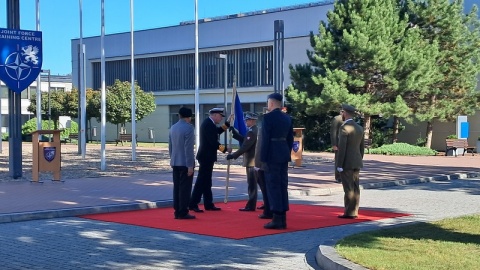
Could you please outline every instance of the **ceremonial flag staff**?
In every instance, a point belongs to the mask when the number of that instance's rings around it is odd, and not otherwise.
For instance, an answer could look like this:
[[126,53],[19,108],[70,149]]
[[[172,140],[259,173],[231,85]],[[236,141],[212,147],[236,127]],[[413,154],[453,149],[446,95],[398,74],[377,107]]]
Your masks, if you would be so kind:
[[[234,74],[232,89],[232,98],[231,109],[230,113],[229,120],[230,123],[234,123],[235,119],[235,113],[234,115],[235,109],[236,88],[236,77]],[[228,201],[229,186],[230,170],[231,160],[227,160],[227,170],[226,183],[225,194],[224,203],[227,203]],[[233,132],[230,132],[229,136],[228,147],[227,149],[232,149],[232,142]],[[226,141],[225,144],[227,143]]]

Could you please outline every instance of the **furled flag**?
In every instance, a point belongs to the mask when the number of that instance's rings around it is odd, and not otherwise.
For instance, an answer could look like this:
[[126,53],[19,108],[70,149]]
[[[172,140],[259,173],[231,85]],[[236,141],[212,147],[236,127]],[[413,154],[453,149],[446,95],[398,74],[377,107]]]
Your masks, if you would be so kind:
[[245,136],[247,132],[247,129],[244,120],[244,116],[241,103],[239,98],[238,93],[234,93],[236,94],[235,99],[235,103],[234,112],[235,116],[234,121],[234,126],[239,132],[242,136]]

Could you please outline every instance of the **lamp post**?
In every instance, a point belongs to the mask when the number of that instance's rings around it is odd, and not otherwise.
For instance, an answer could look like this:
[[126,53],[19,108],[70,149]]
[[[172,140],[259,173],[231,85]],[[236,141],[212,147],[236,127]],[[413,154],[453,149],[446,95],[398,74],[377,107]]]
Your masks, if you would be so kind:
[[[48,128],[49,130],[54,129],[50,127],[51,120],[51,85],[50,74],[50,70],[43,70],[42,68],[41,72],[47,74],[48,82],[48,102]],[[37,104],[37,107],[41,105],[42,104]],[[50,142],[51,138],[51,136],[49,140]]]
[[[224,61],[224,109],[226,115],[227,113],[227,83],[228,85],[227,76],[227,54],[220,54],[216,57],[219,59],[223,59]],[[224,140],[225,146],[227,143],[227,131],[225,131],[224,136]]]

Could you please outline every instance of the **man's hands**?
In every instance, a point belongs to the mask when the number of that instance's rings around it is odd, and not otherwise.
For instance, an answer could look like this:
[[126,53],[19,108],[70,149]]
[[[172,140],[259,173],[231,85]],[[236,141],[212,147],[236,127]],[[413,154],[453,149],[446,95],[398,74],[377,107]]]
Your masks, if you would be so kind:
[[194,172],[194,168],[192,167],[188,167],[187,175],[190,176],[192,176]]

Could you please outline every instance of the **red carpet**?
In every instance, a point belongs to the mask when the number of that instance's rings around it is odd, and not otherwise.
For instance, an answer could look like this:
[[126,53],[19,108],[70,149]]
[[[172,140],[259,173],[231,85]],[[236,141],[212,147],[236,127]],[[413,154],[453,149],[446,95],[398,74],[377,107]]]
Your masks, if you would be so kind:
[[[270,221],[257,218],[257,216],[263,212],[260,210],[253,212],[241,212],[237,210],[245,205],[245,201],[239,202],[217,203],[216,206],[221,207],[222,211],[206,211],[203,213],[196,213],[192,212],[197,218],[193,220],[178,220],[173,218],[173,208],[164,208],[101,214],[86,215],[80,216],[83,218],[102,221],[133,225],[167,230],[234,239],[241,239],[276,234],[328,227],[377,220],[381,219],[408,216],[407,214],[366,210],[360,209],[360,214],[358,219],[341,219],[336,216],[343,214],[343,208],[337,207],[296,204],[290,204],[290,211],[287,212],[287,230],[268,230],[263,228],[263,225]],[[199,205],[202,210],[204,205]]]

